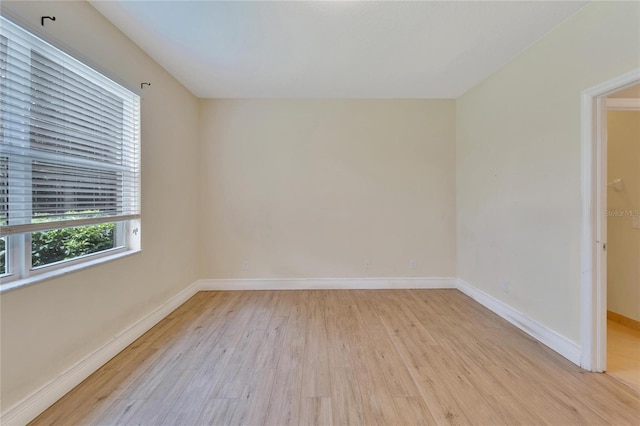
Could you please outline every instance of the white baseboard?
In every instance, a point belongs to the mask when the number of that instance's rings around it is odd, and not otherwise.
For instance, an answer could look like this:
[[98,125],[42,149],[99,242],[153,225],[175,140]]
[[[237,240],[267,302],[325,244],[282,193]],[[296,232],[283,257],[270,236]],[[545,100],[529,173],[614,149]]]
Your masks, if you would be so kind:
[[581,357],[581,347],[573,342],[544,325],[529,317],[508,305],[471,285],[463,280],[457,279],[457,289],[506,320],[548,347],[555,351],[575,364],[579,366]]
[[208,279],[200,280],[200,290],[206,291],[225,290],[300,290],[323,289],[456,289],[456,278],[444,277],[406,277],[404,278],[302,278],[280,279]]
[[0,424],[8,426],[19,425],[24,425],[28,423],[106,363],[116,355],[194,295],[199,289],[199,283],[195,282],[148,314],[138,320],[115,336],[96,350],[89,354],[62,373],[5,411],[0,415]]

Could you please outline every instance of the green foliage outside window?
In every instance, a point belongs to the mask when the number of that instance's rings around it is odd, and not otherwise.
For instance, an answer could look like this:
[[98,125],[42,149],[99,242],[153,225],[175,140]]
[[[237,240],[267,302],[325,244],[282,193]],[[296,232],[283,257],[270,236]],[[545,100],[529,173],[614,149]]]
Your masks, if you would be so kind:
[[66,228],[32,233],[32,266],[35,267],[45,265],[52,263],[106,250],[114,247],[115,243],[114,237],[115,223],[108,223],[72,228]]

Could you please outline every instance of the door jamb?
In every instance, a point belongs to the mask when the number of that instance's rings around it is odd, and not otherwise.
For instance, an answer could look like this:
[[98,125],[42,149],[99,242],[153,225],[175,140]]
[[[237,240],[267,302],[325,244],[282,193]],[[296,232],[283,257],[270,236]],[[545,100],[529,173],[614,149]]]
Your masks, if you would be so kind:
[[605,215],[606,205],[606,125],[606,96],[610,94],[640,82],[640,68],[632,71],[598,85],[582,92],[581,138],[582,142],[582,185],[581,300],[582,313],[581,324],[581,367],[590,371],[601,372],[606,370],[606,322],[607,306],[606,283],[606,219]]

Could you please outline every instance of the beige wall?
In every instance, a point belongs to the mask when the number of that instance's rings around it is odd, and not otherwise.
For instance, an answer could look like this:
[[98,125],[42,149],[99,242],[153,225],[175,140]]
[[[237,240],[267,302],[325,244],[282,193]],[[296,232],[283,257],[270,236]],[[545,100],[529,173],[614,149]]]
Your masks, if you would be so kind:
[[[616,179],[622,179],[623,185],[620,191],[609,188],[607,202],[610,215],[607,221],[607,289],[608,309],[624,316],[640,321],[640,229],[633,227],[634,215],[640,212],[640,111],[608,111],[607,116],[607,163],[608,182],[612,182]],[[640,222],[640,217],[635,219]]]
[[[581,92],[640,66],[640,2],[593,2],[586,7],[457,101],[457,133],[458,277],[497,298],[575,342],[580,343],[581,215]],[[501,283],[510,281],[510,292],[502,292]]]
[[[1,316],[1,394],[3,411],[38,388],[188,285],[197,280],[196,221],[183,219],[196,217],[198,182],[194,165],[197,161],[197,100],[170,76],[85,2],[12,2],[2,1],[3,12],[18,18],[37,31],[45,31],[48,37],[59,41],[136,89],[142,81],[152,82],[152,86],[143,91],[142,110],[142,253],[31,286],[4,293],[0,296]],[[41,15],[55,15],[57,20],[41,28],[39,20]]]
[[[203,258],[203,276],[210,278],[276,278],[403,277],[455,277],[455,102],[451,100],[208,100],[201,103],[203,188],[201,218],[201,251]],[[250,261],[250,270],[242,270],[242,260]],[[364,268],[364,259],[371,259],[371,269]],[[410,259],[416,260],[416,269],[409,269]]]

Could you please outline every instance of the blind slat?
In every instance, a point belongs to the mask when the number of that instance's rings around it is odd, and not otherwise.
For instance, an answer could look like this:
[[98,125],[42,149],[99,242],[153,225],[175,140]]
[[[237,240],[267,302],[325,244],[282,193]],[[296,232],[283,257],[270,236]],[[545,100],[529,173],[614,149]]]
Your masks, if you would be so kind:
[[0,56],[2,93],[0,107],[0,217],[3,235],[46,229],[84,225],[140,217],[139,115],[140,97],[0,16]]

